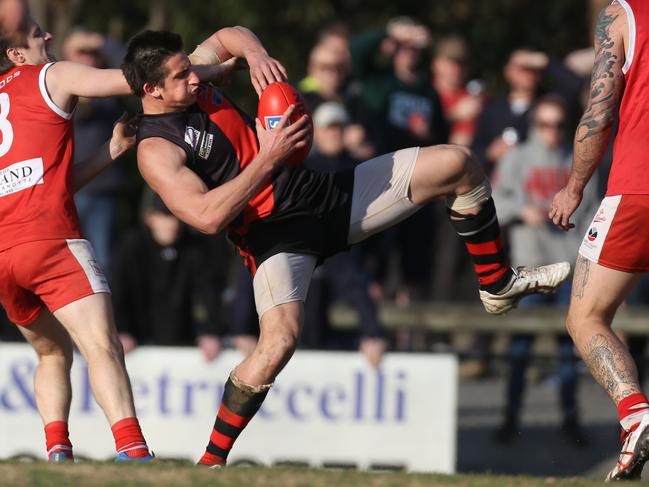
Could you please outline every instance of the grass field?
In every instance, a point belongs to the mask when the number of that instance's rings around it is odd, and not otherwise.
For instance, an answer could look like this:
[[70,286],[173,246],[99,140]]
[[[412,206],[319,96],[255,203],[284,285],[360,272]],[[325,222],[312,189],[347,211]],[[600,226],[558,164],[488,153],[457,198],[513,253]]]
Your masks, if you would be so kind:
[[[261,487],[422,487],[426,486],[489,487],[566,486],[581,487],[602,485],[601,481],[588,480],[579,478],[545,478],[486,475],[459,475],[451,476],[396,473],[383,473],[303,468],[281,468],[237,467],[220,470],[199,469],[187,464],[125,465],[86,462],[73,465],[50,465],[40,462],[32,463],[0,462],[0,486],[74,487],[117,486],[133,487],[138,486],[174,487],[178,486]],[[641,485],[634,482],[625,485]]]

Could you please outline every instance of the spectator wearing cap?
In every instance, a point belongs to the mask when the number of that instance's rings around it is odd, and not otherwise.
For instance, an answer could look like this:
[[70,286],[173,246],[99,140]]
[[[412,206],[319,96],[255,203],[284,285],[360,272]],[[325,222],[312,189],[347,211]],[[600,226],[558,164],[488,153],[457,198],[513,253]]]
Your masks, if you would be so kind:
[[[358,250],[351,252],[342,252],[328,259],[315,271],[305,306],[305,325],[301,339],[302,345],[309,348],[334,349],[357,347],[372,366],[378,365],[386,348],[386,343],[378,321],[376,305],[369,296],[369,279],[360,266]],[[305,163],[307,167],[316,171],[333,172],[352,170],[360,161],[349,154],[344,144],[344,130],[350,119],[345,107],[337,102],[325,102],[318,107],[313,114],[314,134],[314,150]],[[360,325],[360,341],[358,335],[350,336],[332,329],[328,319],[328,308],[334,301],[345,301],[358,312]]]
[[[124,166],[118,161],[110,166],[83,188],[75,194],[75,200],[84,236],[93,244],[100,266],[104,269],[110,269],[110,256],[113,243],[118,200],[124,176]],[[79,98],[74,116],[75,163],[86,159],[95,151],[97,147],[111,136],[114,122],[119,118],[123,110],[117,98]],[[99,33],[79,27],[73,30],[65,39],[63,45],[63,54],[65,59],[100,68],[108,67],[108,55],[106,39]]]
[[506,155],[517,142],[526,140],[530,124],[529,117],[530,111],[539,94],[539,90],[543,72],[549,61],[548,56],[543,53],[526,49],[518,49],[512,52],[504,69],[504,76],[508,86],[508,92],[505,96],[496,99],[487,104],[479,119],[473,143],[473,148],[477,156],[483,163],[488,174],[490,174],[500,159]]
[[220,315],[221,307],[220,297],[225,286],[225,270],[217,265],[206,266],[204,262],[211,262],[205,242],[202,238],[185,231],[185,227],[165,206],[161,199],[155,195],[147,204],[143,212],[142,225],[126,233],[117,246],[114,257],[111,278],[112,295],[117,325],[125,352],[131,351],[138,345],[159,345],[163,346],[198,345],[206,361],[214,360],[221,349],[221,337],[224,333]]
[[467,86],[466,77],[466,72],[468,60],[468,50],[465,40],[455,35],[440,39],[437,43],[431,65],[433,86],[439,94],[446,119],[450,126],[449,143],[466,146],[470,146],[473,139],[478,117],[483,109],[482,82],[473,79]]

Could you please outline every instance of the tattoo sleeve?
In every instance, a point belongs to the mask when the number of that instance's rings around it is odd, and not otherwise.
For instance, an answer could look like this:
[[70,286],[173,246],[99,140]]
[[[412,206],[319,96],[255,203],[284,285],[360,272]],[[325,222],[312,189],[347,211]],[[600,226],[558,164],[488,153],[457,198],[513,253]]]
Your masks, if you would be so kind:
[[585,361],[593,376],[606,390],[609,395],[616,403],[632,394],[640,392],[635,365],[624,345],[611,332],[610,336],[603,334],[595,334],[587,345],[586,354],[584,355]]
[[595,44],[596,58],[592,72],[588,105],[576,130],[572,173],[571,177],[572,183],[582,190],[591,177],[606,149],[610,140],[611,130],[623,91],[625,82],[622,70],[625,58],[623,38],[621,32],[626,14],[620,4],[614,4],[602,9],[597,21],[595,36]]

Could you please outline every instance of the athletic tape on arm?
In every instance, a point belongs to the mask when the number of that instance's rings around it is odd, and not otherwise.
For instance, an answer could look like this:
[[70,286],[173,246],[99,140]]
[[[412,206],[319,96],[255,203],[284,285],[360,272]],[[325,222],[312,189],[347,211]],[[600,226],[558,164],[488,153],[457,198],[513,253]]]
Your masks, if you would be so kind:
[[222,62],[220,58],[216,52],[212,49],[208,47],[202,45],[198,45],[195,49],[189,56],[189,57],[193,64],[221,64]]

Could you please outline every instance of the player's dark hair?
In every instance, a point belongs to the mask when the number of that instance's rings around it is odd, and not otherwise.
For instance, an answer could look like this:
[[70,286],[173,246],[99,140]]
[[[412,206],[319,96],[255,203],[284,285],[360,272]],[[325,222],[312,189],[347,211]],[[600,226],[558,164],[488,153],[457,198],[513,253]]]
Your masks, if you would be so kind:
[[182,39],[179,35],[171,32],[146,30],[133,37],[129,42],[124,60],[121,67],[125,77],[134,94],[140,98],[144,96],[144,85],[148,84],[161,87],[168,72],[165,66],[166,61],[183,49]]
[[4,25],[0,24],[0,74],[4,74],[15,66],[13,62],[9,58],[7,54],[8,49],[13,48],[24,48],[28,47],[27,41],[31,24],[29,15],[24,15],[22,20],[16,31],[10,33],[5,30]]

